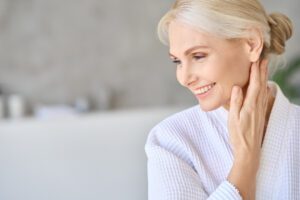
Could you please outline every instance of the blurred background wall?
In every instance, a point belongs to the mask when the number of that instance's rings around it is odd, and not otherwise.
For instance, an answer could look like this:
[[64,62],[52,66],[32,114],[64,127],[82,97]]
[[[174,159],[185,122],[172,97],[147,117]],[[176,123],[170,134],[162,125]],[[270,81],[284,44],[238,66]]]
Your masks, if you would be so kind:
[[[193,104],[197,102],[192,95],[178,84],[175,78],[175,68],[168,58],[168,49],[159,42],[156,35],[156,25],[162,15],[170,6],[173,1],[167,0],[162,1],[154,0],[84,0],[0,0],[0,87],[5,94],[20,94],[25,98],[28,110],[32,111],[37,104],[73,104],[78,98],[88,100],[91,109],[113,109],[180,104]],[[268,11],[279,11],[285,13],[293,20],[295,27],[294,37],[287,43],[287,60],[300,55],[299,43],[300,39],[300,24],[299,15],[300,1],[296,0],[262,0]]]
[[[57,118],[53,120],[38,120],[34,118],[26,118],[22,120],[0,120],[0,200],[64,200],[71,199],[140,200],[147,199],[147,162],[144,147],[148,133],[153,126],[164,118],[188,106],[198,104],[191,93],[177,83],[175,76],[175,67],[168,58],[168,48],[159,43],[156,34],[156,27],[159,20],[172,4],[172,0],[35,0],[0,0],[0,116],[22,117],[25,106],[27,114],[34,114],[38,117],[47,117],[72,114],[74,108],[79,112],[96,111],[87,115]],[[300,65],[300,13],[300,0],[262,0],[268,11],[280,11],[291,17],[295,27],[294,37],[287,43],[286,61],[299,57],[299,61],[294,66]],[[299,92],[300,76],[299,72],[290,71],[296,84],[294,86]],[[290,80],[285,71],[278,76],[279,80]],[[105,110],[110,112],[96,112]],[[131,108],[144,108],[135,110]]]

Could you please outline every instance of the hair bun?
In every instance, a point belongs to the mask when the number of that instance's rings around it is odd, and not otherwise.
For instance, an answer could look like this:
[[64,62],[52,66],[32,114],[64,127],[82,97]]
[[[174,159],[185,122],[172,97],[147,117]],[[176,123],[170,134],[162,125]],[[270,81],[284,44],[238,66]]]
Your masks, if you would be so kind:
[[288,39],[292,36],[293,32],[293,26],[291,21],[286,15],[279,13],[271,13],[268,18],[268,22],[270,26],[271,30],[271,38],[270,53],[274,53],[279,55],[285,52],[285,44]]

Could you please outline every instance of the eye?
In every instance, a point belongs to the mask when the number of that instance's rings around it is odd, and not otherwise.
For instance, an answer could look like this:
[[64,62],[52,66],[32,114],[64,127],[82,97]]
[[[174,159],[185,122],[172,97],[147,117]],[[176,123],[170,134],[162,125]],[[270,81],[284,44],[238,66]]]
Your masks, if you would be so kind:
[[206,55],[204,54],[194,54],[193,57],[193,59],[197,60],[195,61],[202,59],[206,57]]

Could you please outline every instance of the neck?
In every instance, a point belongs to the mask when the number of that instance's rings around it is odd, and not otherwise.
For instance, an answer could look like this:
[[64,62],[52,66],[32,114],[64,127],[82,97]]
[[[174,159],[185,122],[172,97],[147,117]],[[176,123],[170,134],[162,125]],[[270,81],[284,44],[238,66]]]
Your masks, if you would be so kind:
[[[275,97],[272,92],[269,86],[268,86],[267,90],[268,100],[266,114],[265,119],[265,123],[263,135],[262,142],[262,144],[265,136],[265,135],[267,127],[269,120],[269,119],[272,109],[275,99]],[[226,102],[225,106],[224,104],[223,106],[228,112],[230,108],[230,99],[227,104]],[[246,87],[244,88],[243,89],[243,94],[245,98],[245,96],[247,91]]]

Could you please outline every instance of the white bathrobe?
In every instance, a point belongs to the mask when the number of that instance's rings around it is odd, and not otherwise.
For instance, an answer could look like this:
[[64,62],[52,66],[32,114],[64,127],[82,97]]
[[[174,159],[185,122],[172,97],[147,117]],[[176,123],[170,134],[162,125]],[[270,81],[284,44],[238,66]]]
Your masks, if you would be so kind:
[[[148,159],[148,194],[149,200],[201,200],[205,199],[220,200],[230,200],[241,199],[240,195],[236,189],[226,179],[231,169],[233,162],[232,148],[229,142],[229,135],[227,125],[228,115],[228,111],[221,107],[211,112],[203,112],[198,104],[190,108],[175,114],[169,117],[158,124],[150,131],[145,147],[145,149]],[[269,120],[262,148],[259,170],[257,174],[256,193],[256,200],[293,200],[300,199],[300,107],[290,103],[276,84],[270,81],[269,84],[276,96]]]

